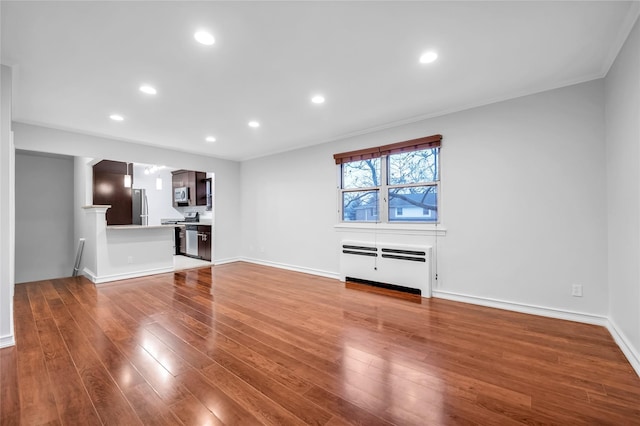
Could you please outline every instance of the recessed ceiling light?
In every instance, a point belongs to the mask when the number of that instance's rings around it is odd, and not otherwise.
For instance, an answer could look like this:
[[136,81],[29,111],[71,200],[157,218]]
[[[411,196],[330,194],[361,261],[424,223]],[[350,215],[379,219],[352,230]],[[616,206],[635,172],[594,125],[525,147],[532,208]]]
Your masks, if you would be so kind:
[[311,101],[316,104],[321,104],[325,102],[325,100],[324,96],[320,95],[316,95],[312,97]]
[[260,123],[256,121],[250,121],[248,124],[250,127],[255,128],[259,127],[260,125]]
[[437,53],[433,51],[429,51],[424,53],[420,56],[419,62],[425,64],[434,62],[438,57]]
[[204,45],[213,45],[215,42],[213,35],[206,31],[199,31],[194,34],[194,36],[195,40]]
[[157,94],[157,90],[153,87],[149,85],[143,85],[139,87],[139,89],[140,91],[147,94],[153,95]]
[[216,138],[212,136],[209,136],[204,139],[208,142],[215,142],[216,140]]
[[123,121],[124,119],[124,117],[118,114],[113,114],[109,116],[109,118],[115,121]]

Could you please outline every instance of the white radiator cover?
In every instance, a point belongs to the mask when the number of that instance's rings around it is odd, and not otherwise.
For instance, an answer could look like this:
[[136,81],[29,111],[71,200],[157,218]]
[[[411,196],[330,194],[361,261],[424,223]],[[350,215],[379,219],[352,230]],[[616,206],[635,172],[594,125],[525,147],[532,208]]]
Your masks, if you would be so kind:
[[381,242],[376,243],[350,240],[343,240],[340,244],[340,268],[341,280],[345,281],[347,277],[406,287],[421,290],[421,297],[431,297],[431,262],[432,246],[403,245]]

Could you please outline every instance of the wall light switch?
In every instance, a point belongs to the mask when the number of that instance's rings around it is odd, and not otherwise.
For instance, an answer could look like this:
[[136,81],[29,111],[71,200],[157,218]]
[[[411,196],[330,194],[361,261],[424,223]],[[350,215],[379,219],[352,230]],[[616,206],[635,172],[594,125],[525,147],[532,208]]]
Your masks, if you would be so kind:
[[573,284],[572,287],[572,296],[577,297],[581,297],[583,296],[582,285],[578,284]]

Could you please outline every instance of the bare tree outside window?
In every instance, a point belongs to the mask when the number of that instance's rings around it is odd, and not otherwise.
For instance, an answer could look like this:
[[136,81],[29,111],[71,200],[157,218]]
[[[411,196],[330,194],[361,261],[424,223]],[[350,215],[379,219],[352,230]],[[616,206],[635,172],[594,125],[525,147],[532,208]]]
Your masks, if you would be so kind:
[[342,187],[345,189],[360,188],[371,188],[380,186],[381,161],[380,157],[371,159],[344,163],[342,167]]
[[388,159],[389,165],[389,185],[396,185],[432,182],[439,180],[438,173],[438,148],[432,148],[418,151],[414,151],[389,155]]
[[372,159],[350,162],[342,164],[342,188],[347,189],[353,189],[360,188],[365,190],[343,192],[342,196],[343,216],[343,220],[348,221],[379,221],[378,196],[380,183],[381,167],[381,158],[374,158]]
[[[389,221],[420,221],[433,222],[437,221],[437,183],[439,179],[439,148],[428,149],[388,155],[389,171]],[[397,214],[399,208],[403,213]]]
[[434,222],[438,220],[438,207],[437,198],[439,179],[439,147],[390,154],[375,158],[341,163],[341,196],[343,221],[353,221],[376,222],[380,221],[380,209],[383,205],[386,212],[384,219],[389,221]]

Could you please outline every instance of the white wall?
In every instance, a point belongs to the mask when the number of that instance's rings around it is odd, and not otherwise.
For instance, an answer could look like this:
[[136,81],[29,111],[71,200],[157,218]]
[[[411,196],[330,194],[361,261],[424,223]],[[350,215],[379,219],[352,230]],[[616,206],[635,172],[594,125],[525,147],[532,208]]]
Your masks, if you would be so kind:
[[[448,231],[441,244],[439,258],[442,290],[542,307],[600,315],[607,314],[606,260],[606,210],[602,205],[605,192],[603,82],[600,80],[500,103],[434,120],[445,138],[442,163],[443,185],[443,219]],[[585,297],[571,297],[571,284],[582,284]]]
[[[81,207],[92,204],[93,193],[92,195],[93,181],[92,170],[91,166],[93,159],[86,157],[74,157],[74,208],[73,212],[74,230],[74,252],[77,250],[80,238],[84,238],[85,222],[86,215]],[[84,253],[82,258],[84,260]]]
[[0,211],[0,347],[10,346],[14,344],[13,314],[14,274],[14,207],[15,203],[14,192],[14,167],[15,163],[14,150],[11,139],[12,72],[9,67],[0,64]]
[[53,153],[83,157],[88,157],[151,164],[161,164],[171,167],[215,172],[215,191],[216,195],[213,251],[214,249],[214,263],[234,259],[239,257],[240,218],[238,213],[240,209],[239,185],[240,177],[240,165],[236,162],[143,145],[59,130],[13,122],[16,149]]
[[[149,209],[149,225],[160,225],[163,218],[182,218],[182,213],[173,208],[172,187],[172,178],[171,169],[167,168],[161,169],[154,173],[146,175],[144,171],[147,166],[139,164],[133,165],[133,188],[139,188],[146,189]],[[156,178],[162,179],[162,189],[158,190],[156,187]]]
[[[439,133],[443,134],[441,204],[442,226],[448,230],[445,237],[413,235],[392,235],[381,233],[375,237],[401,242],[437,245],[438,291],[595,315],[607,315],[606,254],[606,228],[604,146],[604,82],[598,80],[578,85],[520,98],[382,131],[242,163],[242,254],[248,258],[334,274],[338,272],[338,241],[345,233],[335,231],[337,205],[335,153],[396,142]],[[584,298],[571,297],[571,284],[583,284]]]
[[608,244],[609,314],[618,331],[635,354],[636,368],[640,375],[640,23],[636,22],[635,26],[609,72],[606,78],[606,117],[607,147],[606,154],[607,168]]
[[15,283],[71,276],[75,257],[74,238],[74,162],[72,157],[17,151],[15,159],[15,206],[17,213],[15,223],[16,236],[15,241]]
[[337,272],[338,255],[334,230],[336,197],[335,182],[336,173],[334,168],[331,148],[325,144],[250,161],[242,162],[242,245],[243,255],[251,259],[310,269],[314,272],[329,274]]

